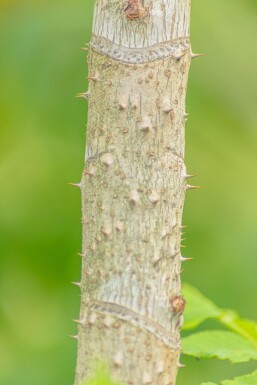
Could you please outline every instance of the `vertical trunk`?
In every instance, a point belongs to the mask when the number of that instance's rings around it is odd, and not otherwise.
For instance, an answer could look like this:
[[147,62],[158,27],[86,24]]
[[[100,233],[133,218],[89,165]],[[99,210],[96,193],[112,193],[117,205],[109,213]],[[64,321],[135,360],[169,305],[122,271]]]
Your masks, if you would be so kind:
[[189,40],[189,24],[190,0],[96,0],[93,33],[88,55],[90,87],[88,92],[80,95],[89,101],[86,163],[82,178],[83,249],[82,253],[81,308],[78,324],[78,357],[76,375],[76,385],[80,385],[90,377],[95,360],[99,359],[106,362],[113,377],[126,384],[142,385],[174,385],[179,364],[180,348],[179,330],[182,320],[184,301],[180,294],[180,272],[183,259],[180,252],[181,234],[181,221],[185,192],[188,187],[184,156],[185,99],[189,67],[192,55]]

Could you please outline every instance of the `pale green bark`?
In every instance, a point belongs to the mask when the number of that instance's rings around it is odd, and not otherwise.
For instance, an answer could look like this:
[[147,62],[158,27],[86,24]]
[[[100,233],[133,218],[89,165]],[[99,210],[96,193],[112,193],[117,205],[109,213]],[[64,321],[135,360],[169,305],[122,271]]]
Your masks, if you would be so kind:
[[[89,92],[80,96],[88,98],[89,108],[87,134],[87,157],[81,184],[82,193],[83,237],[81,295],[81,306],[78,339],[78,357],[76,375],[76,385],[89,378],[94,360],[99,359],[106,362],[113,377],[127,384],[174,385],[180,356],[180,343],[179,330],[181,325],[184,302],[180,295],[180,272],[183,259],[180,252],[182,212],[188,177],[184,161],[185,98],[191,55],[188,33],[189,25],[189,0],[144,1],[98,0],[95,6],[94,32],[88,58],[90,83]],[[135,6],[140,6],[138,15],[135,19]]]

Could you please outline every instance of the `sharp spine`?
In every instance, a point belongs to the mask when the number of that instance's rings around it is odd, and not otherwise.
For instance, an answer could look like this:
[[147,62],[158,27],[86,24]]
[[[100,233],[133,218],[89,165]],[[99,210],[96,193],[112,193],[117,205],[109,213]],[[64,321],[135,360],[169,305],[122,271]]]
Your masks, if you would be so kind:
[[94,73],[96,74],[94,76],[90,76],[86,77],[87,79],[92,80],[95,82],[96,82],[100,81],[100,77],[98,73]]
[[76,340],[78,340],[78,335],[70,335],[70,337]]
[[85,321],[82,319],[81,321],[80,319],[78,320],[75,319],[73,320],[72,321],[79,325],[83,325],[81,326],[85,325]]
[[80,93],[77,94],[76,97],[86,99],[84,100],[88,100],[90,98],[91,94],[89,91],[88,92],[84,92]]
[[186,174],[184,177],[184,179],[189,179],[197,176],[198,175],[192,174]]
[[192,258],[188,258],[186,257],[180,256],[180,261],[183,262],[189,261],[193,259]]
[[198,186],[188,185],[187,183],[186,188],[187,190],[192,189],[200,189],[201,187],[202,186]]
[[81,288],[81,282],[71,282],[72,284]]
[[191,59],[194,59],[200,57],[205,55],[203,54],[195,54],[191,52]]
[[81,188],[81,183],[69,183],[69,185],[79,188]]

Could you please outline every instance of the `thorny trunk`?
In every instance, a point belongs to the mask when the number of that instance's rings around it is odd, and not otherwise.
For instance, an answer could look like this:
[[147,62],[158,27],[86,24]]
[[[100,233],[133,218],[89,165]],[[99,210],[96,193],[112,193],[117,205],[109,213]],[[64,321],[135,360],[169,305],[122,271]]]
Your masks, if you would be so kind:
[[80,385],[91,376],[95,361],[99,359],[107,363],[112,376],[125,384],[142,385],[175,385],[181,347],[179,331],[182,321],[185,302],[180,295],[180,277],[181,263],[184,259],[180,252],[183,204],[186,190],[194,187],[187,184],[188,177],[184,161],[184,129],[186,118],[185,99],[189,67],[192,56],[189,39],[190,0],[95,0],[94,28],[88,56],[90,85],[88,92],[78,95],[88,100],[89,105],[87,135],[86,163],[80,186],[82,190],[83,238],[80,318],[78,322],[78,356],[76,374],[76,385]]

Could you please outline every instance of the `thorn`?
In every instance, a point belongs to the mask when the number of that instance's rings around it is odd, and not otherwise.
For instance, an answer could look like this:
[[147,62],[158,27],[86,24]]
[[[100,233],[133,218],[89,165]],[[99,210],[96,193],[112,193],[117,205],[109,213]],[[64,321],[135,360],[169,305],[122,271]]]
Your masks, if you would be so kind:
[[104,326],[108,328],[109,328],[113,325],[114,321],[114,319],[110,316],[108,315],[104,317],[103,322]]
[[125,110],[127,107],[128,106],[124,103],[120,103],[119,105],[119,109],[121,110]]
[[91,94],[89,91],[88,92],[80,93],[77,94],[76,97],[86,99],[84,100],[88,100],[90,98]]
[[88,76],[90,77],[86,77],[86,79],[90,80],[94,80],[92,81],[96,82],[100,81],[99,77],[93,76]]
[[202,186],[198,186],[188,185],[187,183],[186,188],[187,190],[192,189],[200,189],[201,187]]
[[149,197],[149,201],[154,205],[159,201],[159,196],[157,192],[156,191],[152,191],[152,192]]
[[121,110],[125,110],[127,107],[128,100],[127,95],[121,95],[120,100],[119,98],[119,103],[118,103],[120,111]]
[[80,320],[73,319],[72,321],[76,323],[77,324],[84,326],[85,324],[85,320],[81,319],[83,320],[78,319]]
[[76,286],[81,287],[81,282],[72,282],[70,283]]
[[142,381],[143,385],[148,385],[152,383],[152,378],[150,373],[146,372],[144,372],[143,375]]
[[81,183],[69,183],[69,185],[79,188],[81,188]]
[[189,261],[193,259],[194,258],[188,258],[181,256],[180,257],[180,261],[183,262]]
[[124,223],[120,221],[117,221],[115,225],[115,229],[119,232],[122,232],[124,229]]
[[140,127],[142,131],[149,131],[152,127],[152,125],[151,120],[149,116],[144,116],[142,119],[141,127]]
[[159,374],[163,373],[164,372],[164,368],[165,366],[164,361],[158,361],[156,365],[156,373]]
[[81,47],[82,50],[87,51],[89,50],[89,44],[87,43],[84,44],[88,47]]
[[137,109],[139,102],[137,97],[134,97],[131,101],[131,106],[134,110]]
[[169,98],[167,97],[166,96],[163,100],[162,105],[162,111],[166,113],[167,113],[171,112],[172,108],[171,107],[171,103]]
[[204,54],[195,54],[191,52],[191,59],[193,59],[199,57],[204,56]]
[[184,174],[184,179],[188,179],[198,176],[195,174],[186,174],[185,176]]
[[137,191],[136,190],[132,190],[134,191],[131,191],[129,198],[129,201],[134,205],[135,205],[139,202],[140,198],[140,197]]
[[186,365],[179,363],[178,362],[178,367],[181,368],[185,367]]
[[108,153],[105,154],[100,158],[102,163],[106,166],[109,167],[113,164],[114,160],[112,156],[112,154]]
[[186,170],[187,169],[183,169],[182,174],[182,178],[185,180],[198,176],[195,174],[188,174]]
[[187,225],[182,226],[184,225],[180,226],[180,228],[181,230],[188,227]]
[[92,169],[88,171],[84,171],[83,174],[83,175],[87,175],[91,177],[94,176],[95,172],[95,171],[96,170]]
[[78,335],[70,335],[70,337],[76,340],[78,340]]
[[162,257],[157,254],[155,255],[154,255],[153,259],[152,262],[153,260],[153,265],[155,265],[160,261]]
[[81,253],[77,253],[77,255],[81,257],[85,257],[85,255]]
[[97,318],[97,314],[93,312],[94,313],[91,313],[89,317],[88,324],[91,326],[96,322]]
[[186,248],[188,246],[182,245],[179,246],[182,248]]
[[90,76],[86,77],[87,79],[92,80],[95,82],[96,82],[100,81],[100,77],[98,72],[96,72],[94,76]]
[[117,352],[115,356],[113,358],[113,362],[116,367],[122,367],[124,362],[124,357],[122,352]]
[[107,237],[111,235],[112,231],[111,227],[107,225],[106,226],[101,229],[103,230],[101,230],[104,235],[105,236]]
[[188,117],[189,115],[189,113],[185,112],[184,115],[184,117]]

